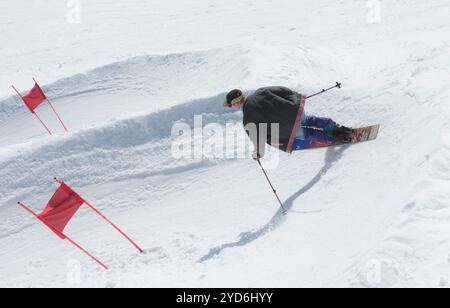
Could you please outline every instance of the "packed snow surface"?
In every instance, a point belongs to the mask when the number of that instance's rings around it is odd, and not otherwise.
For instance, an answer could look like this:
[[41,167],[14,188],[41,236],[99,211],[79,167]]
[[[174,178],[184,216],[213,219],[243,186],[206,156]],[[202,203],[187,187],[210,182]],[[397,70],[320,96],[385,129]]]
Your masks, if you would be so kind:
[[[418,1],[308,0],[207,0],[97,0],[93,1],[19,0],[0,3],[0,287],[40,287],[145,287],[447,287],[450,279],[450,103],[450,6],[447,0]],[[240,123],[242,115],[221,107],[226,91],[239,87],[250,92],[262,86],[285,85],[308,95],[339,80],[345,87],[307,101],[307,113],[331,117],[342,124],[355,127],[379,123],[382,127],[378,140],[354,146],[281,154],[278,166],[267,171],[290,213],[283,215],[259,167],[251,159],[199,157],[185,160],[172,156],[172,125],[182,122],[194,126],[194,117],[202,116],[203,125]],[[140,254],[88,208],[82,208],[65,231],[111,267],[107,273],[68,243],[59,239],[16,204],[19,200],[39,212],[57,187],[53,180],[55,176],[63,179],[134,238],[146,252]],[[44,104],[36,111],[56,134],[49,136],[10,88],[12,83],[24,93],[33,86],[32,77],[36,77],[71,130],[66,135],[49,107]],[[74,23],[70,14],[75,2],[80,4],[80,21]],[[244,132],[238,131],[237,140],[246,140]],[[204,136],[209,142],[218,136]]]

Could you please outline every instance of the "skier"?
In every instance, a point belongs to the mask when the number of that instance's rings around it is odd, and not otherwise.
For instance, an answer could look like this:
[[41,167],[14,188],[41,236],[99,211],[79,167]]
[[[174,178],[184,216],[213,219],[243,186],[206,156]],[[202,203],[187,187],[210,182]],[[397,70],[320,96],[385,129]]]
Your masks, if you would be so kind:
[[[255,148],[253,155],[253,159],[258,160],[264,156],[266,143],[288,153],[297,150],[301,150],[330,145],[334,143],[346,143],[351,142],[353,131],[351,128],[339,125],[331,119],[308,115],[304,112],[305,96],[285,87],[267,87],[259,89],[251,95],[247,96],[240,90],[236,89],[231,91],[227,94],[224,106],[237,110],[242,110],[244,115],[243,122],[245,128]],[[271,124],[279,124],[279,134],[278,138],[272,138],[271,133]],[[260,136],[260,124],[267,124],[267,132],[266,136]],[[247,125],[254,123],[256,126],[257,133],[250,133]],[[278,140],[276,144],[271,139]],[[257,140],[263,138],[266,140]]]

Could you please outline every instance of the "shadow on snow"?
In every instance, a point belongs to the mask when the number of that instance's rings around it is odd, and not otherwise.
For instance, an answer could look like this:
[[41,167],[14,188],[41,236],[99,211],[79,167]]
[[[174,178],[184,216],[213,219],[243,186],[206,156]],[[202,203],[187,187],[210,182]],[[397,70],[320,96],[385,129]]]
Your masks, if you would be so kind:
[[[245,232],[240,234],[240,238],[238,241],[220,245],[210,250],[208,254],[202,257],[198,262],[202,263],[211,259],[220,254],[224,250],[230,248],[245,246],[256,240],[280,226],[285,220],[287,214],[284,214],[282,209],[280,208],[266,225],[255,231]],[[314,178],[302,188],[292,195],[284,202],[284,206],[288,212],[301,213],[308,213],[306,212],[299,212],[291,211],[295,200],[314,187],[331,168],[335,163],[341,159],[344,152],[349,146],[342,146],[340,147],[331,147],[327,149],[324,165]]]

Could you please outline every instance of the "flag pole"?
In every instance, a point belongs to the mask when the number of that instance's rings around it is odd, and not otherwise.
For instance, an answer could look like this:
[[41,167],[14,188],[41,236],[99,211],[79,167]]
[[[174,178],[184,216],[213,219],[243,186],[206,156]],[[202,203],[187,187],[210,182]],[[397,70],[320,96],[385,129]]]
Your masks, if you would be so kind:
[[101,217],[106,221],[115,229],[128,240],[132,245],[138,249],[140,253],[143,253],[143,251],[129,236],[113,223],[98,210],[93,206],[85,200],[83,198],[83,200],[87,206]]
[[49,134],[52,135],[51,131],[49,129],[45,124],[34,111],[30,109],[30,108],[26,103],[23,97],[15,87],[15,86],[12,85],[12,87],[15,91],[20,97],[23,101],[29,110],[41,123]]
[[40,90],[40,91],[45,98],[48,103],[55,114],[63,127],[65,130],[67,134],[68,132],[68,130],[66,126],[62,120],[60,116],[49,99],[48,98],[43,92],[40,86],[34,77],[33,80],[38,86]]
[[107,266],[105,265],[98,259],[81,246],[75,242],[70,238],[67,236],[65,236],[67,240],[80,250],[90,257],[93,260],[97,263],[103,268],[108,271],[109,270]]
[[48,98],[46,99],[51,108],[56,115],[58,119],[62,125],[66,132],[67,134],[68,132],[68,130],[66,126],[57,112],[53,105]]
[[22,203],[20,202],[18,202],[19,207],[20,206],[31,214],[35,217],[41,221],[41,220],[37,214],[29,208]]
[[113,223],[104,215],[87,201],[83,199],[84,203],[86,203],[87,206],[96,213],[102,218],[107,221],[110,225],[126,238],[137,250],[139,250],[140,254],[144,252],[141,247],[138,246],[135,241],[132,240],[129,236]]
[[23,99],[23,97],[15,87],[13,84],[12,87],[19,96]]
[[35,116],[41,123],[45,128],[50,135],[52,135],[51,131],[49,129],[45,124],[35,112],[32,112]]
[[[123,236],[135,247],[139,250],[140,254],[141,253],[145,252],[136,244],[136,242],[132,239],[123,231],[105,216],[98,210],[92,205],[83,198],[80,196],[84,203],[93,211],[106,221]],[[55,177],[55,181],[61,184],[65,184],[64,183],[63,181],[56,178]]]
[[70,238],[66,235],[55,228],[48,224],[44,221],[33,211],[28,207],[21,202],[18,202],[18,205],[24,209],[31,214],[45,225],[50,228],[53,232],[59,236],[59,237],[67,239],[68,241],[88,256],[106,270],[108,270],[108,267],[104,265],[101,261],[94,256],[85,249]]

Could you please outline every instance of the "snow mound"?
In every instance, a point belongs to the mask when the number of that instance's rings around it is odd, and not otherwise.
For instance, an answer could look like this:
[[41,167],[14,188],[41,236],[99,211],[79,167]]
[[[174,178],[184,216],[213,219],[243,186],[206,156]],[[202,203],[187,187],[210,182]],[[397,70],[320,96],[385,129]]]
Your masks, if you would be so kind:
[[[295,48],[291,47],[275,48],[260,44],[252,44],[252,46],[237,45],[205,51],[188,52],[161,56],[142,56],[111,64],[80,74],[69,77],[48,85],[42,82],[43,89],[56,107],[69,128],[73,132],[83,128],[99,126],[112,122],[145,114],[169,107],[175,104],[199,98],[213,96],[233,88],[253,89],[265,84],[282,84],[300,86],[300,80],[306,76],[307,83],[301,83],[303,87],[320,83],[320,74],[325,75],[328,70],[327,52],[316,49]],[[0,128],[4,133],[0,138],[0,144],[4,146],[20,143],[25,143],[47,135],[38,121],[31,116],[19,97],[12,96],[0,101]],[[50,127],[53,132],[61,135],[62,129],[50,109],[45,104],[36,110],[39,115]],[[273,69],[270,63],[278,63],[277,69]],[[316,63],[322,63],[319,67]]]

